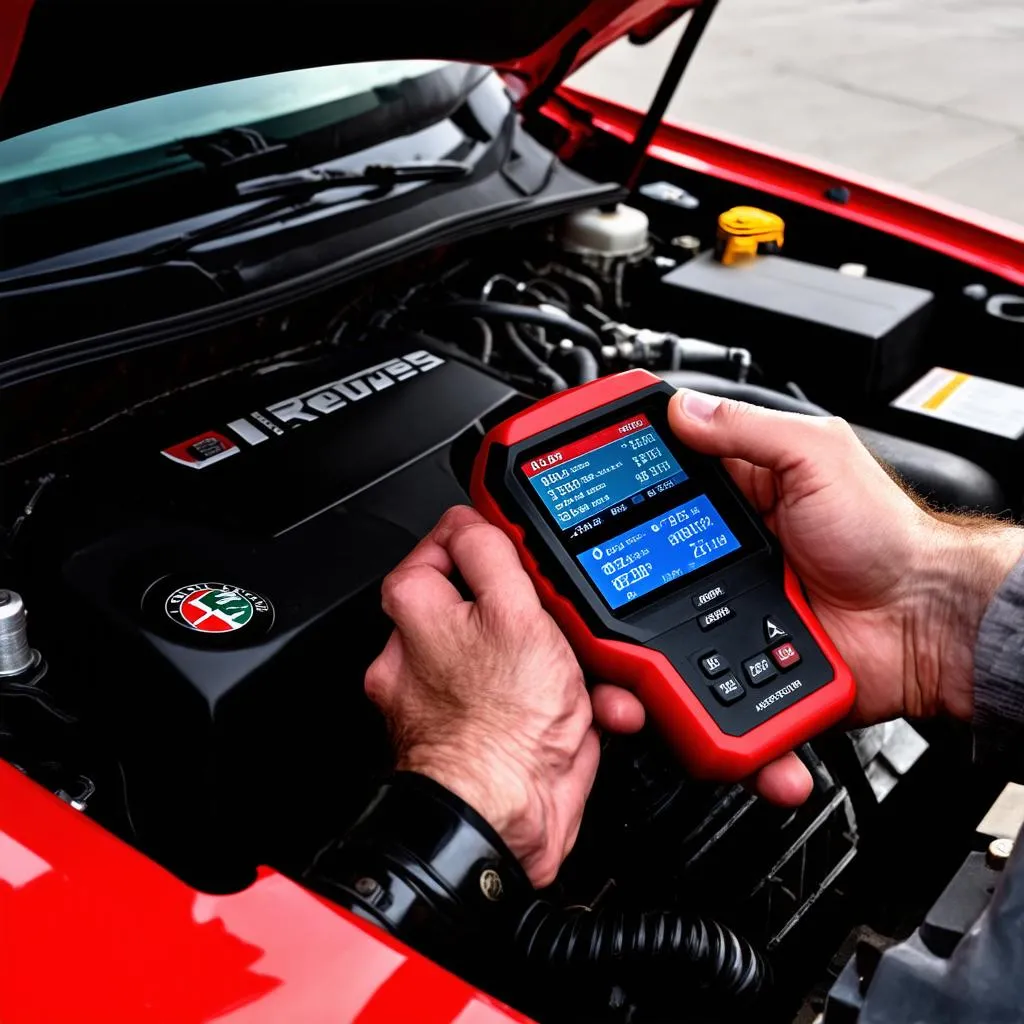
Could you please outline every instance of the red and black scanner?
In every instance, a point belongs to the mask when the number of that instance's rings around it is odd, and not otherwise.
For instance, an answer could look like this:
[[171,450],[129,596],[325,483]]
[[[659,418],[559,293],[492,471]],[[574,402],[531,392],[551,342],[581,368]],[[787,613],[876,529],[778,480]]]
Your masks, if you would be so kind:
[[737,781],[842,719],[852,707],[855,691],[852,675],[806,602],[797,578],[786,563],[778,543],[717,460],[687,449],[670,431],[667,416],[672,387],[645,370],[631,370],[551,396],[499,424],[486,435],[474,466],[470,493],[478,510],[512,539],[545,607],[560,625],[589,675],[633,689],[694,776],[720,781]]

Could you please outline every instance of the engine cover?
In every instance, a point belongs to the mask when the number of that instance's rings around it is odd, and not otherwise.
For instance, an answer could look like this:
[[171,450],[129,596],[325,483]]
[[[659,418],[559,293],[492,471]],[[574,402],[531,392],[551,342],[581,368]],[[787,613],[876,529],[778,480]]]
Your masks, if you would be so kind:
[[286,866],[344,828],[349,807],[357,809],[375,772],[387,770],[387,747],[379,717],[362,694],[362,675],[391,628],[379,609],[379,582],[450,505],[469,500],[451,465],[461,435],[476,450],[478,420],[515,392],[465,365],[396,338],[386,349],[260,371],[243,382],[214,382],[158,404],[121,433],[106,436],[78,457],[64,509],[74,511],[76,537],[60,570],[78,613],[55,660],[76,676],[76,706],[106,731],[123,760],[131,812],[140,845],[201,887],[214,890],[244,884],[258,862]]

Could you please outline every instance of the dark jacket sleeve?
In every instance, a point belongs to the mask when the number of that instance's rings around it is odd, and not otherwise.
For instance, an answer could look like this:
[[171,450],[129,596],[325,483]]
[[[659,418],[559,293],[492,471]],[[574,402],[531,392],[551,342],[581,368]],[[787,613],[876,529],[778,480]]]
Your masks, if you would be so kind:
[[402,771],[383,784],[359,820],[345,836],[323,848],[304,877],[305,884],[446,965],[464,967],[468,950],[482,952],[501,940],[511,941],[516,924],[535,895],[525,872],[491,826],[473,808],[429,777]]
[[974,724],[978,756],[985,760],[1002,759],[1010,773],[1019,776],[1024,768],[1024,558],[1009,574],[993,598],[981,622],[975,648]]
[[[1022,981],[1024,972],[1024,833],[1020,834],[990,904],[948,957],[939,957],[928,950],[918,934],[888,950],[881,959],[867,993],[858,1024],[895,1024],[909,1020],[941,1024],[1022,1020]],[[995,760],[1012,772],[1020,772],[1024,759],[1024,558],[1003,581],[982,618],[975,646],[975,704],[974,721],[977,756],[984,760]]]

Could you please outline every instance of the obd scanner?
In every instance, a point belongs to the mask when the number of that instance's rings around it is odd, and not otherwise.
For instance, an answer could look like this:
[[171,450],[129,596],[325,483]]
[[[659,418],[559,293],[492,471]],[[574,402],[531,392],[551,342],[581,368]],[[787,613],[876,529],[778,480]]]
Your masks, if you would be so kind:
[[630,370],[551,396],[494,427],[485,437],[473,469],[471,495],[478,510],[512,539],[543,603],[565,633],[588,675],[632,689],[694,776],[719,781],[737,781],[844,718],[853,704],[855,689],[851,673],[810,608],[777,542],[718,461],[686,448],[669,430],[667,415],[673,388],[645,370]]

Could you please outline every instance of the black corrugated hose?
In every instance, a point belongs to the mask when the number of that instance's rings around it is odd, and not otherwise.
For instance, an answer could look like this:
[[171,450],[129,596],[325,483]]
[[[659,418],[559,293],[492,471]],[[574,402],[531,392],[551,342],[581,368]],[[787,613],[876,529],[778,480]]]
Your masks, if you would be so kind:
[[626,968],[631,974],[653,972],[677,984],[748,1000],[769,987],[771,970],[754,945],[717,922],[669,911],[629,912],[610,908],[593,911],[579,907],[559,908],[538,900],[526,911],[517,929],[516,942],[530,963],[556,968]]

